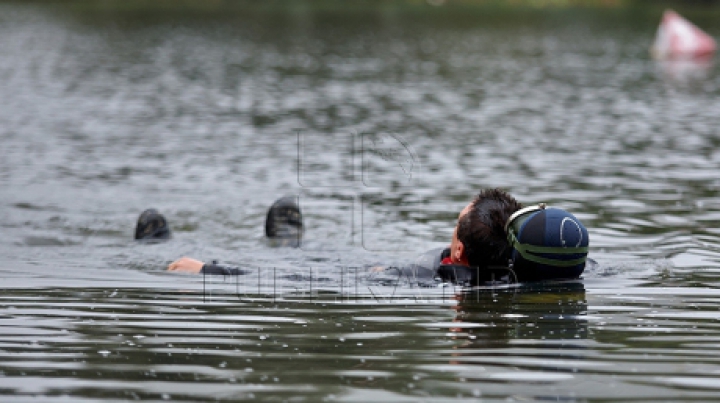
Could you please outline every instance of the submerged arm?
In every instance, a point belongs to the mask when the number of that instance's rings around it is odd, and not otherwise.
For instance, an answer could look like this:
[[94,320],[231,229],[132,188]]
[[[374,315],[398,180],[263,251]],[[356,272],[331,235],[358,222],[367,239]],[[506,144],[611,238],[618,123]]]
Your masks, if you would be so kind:
[[187,257],[183,257],[169,264],[167,271],[169,271],[215,275],[243,275],[249,272],[236,267],[232,267],[218,264],[214,261],[209,263],[205,263],[199,260]]

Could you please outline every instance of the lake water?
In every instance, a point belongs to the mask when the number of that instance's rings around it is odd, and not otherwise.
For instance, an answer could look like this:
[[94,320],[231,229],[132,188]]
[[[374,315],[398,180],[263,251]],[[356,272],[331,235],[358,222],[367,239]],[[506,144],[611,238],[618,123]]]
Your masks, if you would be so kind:
[[[287,401],[712,401],[720,395],[720,75],[713,63],[657,63],[647,56],[662,9],[537,9],[490,7],[433,7],[422,4],[305,2],[100,2],[0,2],[0,401],[113,401],[129,399],[184,401],[248,400]],[[449,284],[427,288],[366,274],[368,265],[409,263],[425,250],[449,243],[457,214],[480,188],[503,187],[525,204],[541,202],[571,210],[590,228],[591,256],[601,264],[578,282],[462,290]],[[270,247],[262,237],[266,207],[283,195],[297,195],[304,211],[307,240],[300,249]],[[231,263],[251,270],[248,276],[207,278],[164,272],[168,263],[181,256]],[[141,246],[131,241],[138,213],[152,206],[166,215],[175,234],[171,242]],[[717,10],[687,10],[687,16],[718,38]]]

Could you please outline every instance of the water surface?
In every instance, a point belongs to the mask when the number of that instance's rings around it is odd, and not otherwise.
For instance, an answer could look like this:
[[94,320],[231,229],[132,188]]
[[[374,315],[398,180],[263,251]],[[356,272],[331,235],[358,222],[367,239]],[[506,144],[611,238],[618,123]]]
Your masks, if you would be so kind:
[[[262,6],[227,2],[186,3],[182,8],[164,3],[0,3],[0,257],[0,393],[3,401],[215,400],[326,401],[503,401],[512,400],[619,401],[712,401],[720,390],[719,249],[720,77],[713,63],[656,63],[646,54],[662,10],[397,7],[380,3],[343,9],[328,3]],[[573,211],[590,229],[592,252],[601,267],[586,273],[582,282],[469,291],[448,285],[425,289],[367,276],[363,267],[412,261],[421,251],[448,243],[457,214],[479,188],[503,186],[524,203],[544,202]],[[272,248],[262,239],[264,212],[276,197],[297,194],[305,216],[307,240],[302,249]],[[238,264],[252,272],[244,278],[206,278],[165,273],[164,266],[183,255]],[[138,245],[131,241],[137,215],[148,206],[161,210],[171,222],[175,239],[164,244]],[[717,12],[687,10],[692,19],[718,38]]]

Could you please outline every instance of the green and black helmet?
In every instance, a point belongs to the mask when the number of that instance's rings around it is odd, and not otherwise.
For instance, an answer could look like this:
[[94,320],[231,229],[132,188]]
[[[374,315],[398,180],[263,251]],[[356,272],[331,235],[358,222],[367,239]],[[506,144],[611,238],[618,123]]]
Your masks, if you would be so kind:
[[584,270],[587,258],[589,242],[588,232],[584,225],[572,214],[559,208],[550,208],[542,204],[524,208],[516,212],[508,219],[505,228],[512,251],[511,260],[512,268],[520,281],[529,281],[559,279],[570,279],[579,277]]

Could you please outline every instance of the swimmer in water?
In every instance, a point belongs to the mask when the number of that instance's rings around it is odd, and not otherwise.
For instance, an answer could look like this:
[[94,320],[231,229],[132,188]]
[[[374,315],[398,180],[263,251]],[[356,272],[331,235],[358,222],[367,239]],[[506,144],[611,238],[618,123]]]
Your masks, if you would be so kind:
[[583,272],[587,263],[596,264],[593,260],[587,258],[589,242],[589,236],[586,228],[575,216],[564,210],[540,204],[523,208],[512,196],[500,190],[482,190],[471,203],[460,213],[450,248],[442,252],[440,261],[435,270],[435,275],[448,281],[470,285],[479,285],[498,281],[515,283],[550,280],[577,279]]
[[[494,281],[517,282],[563,279],[576,279],[582,274],[587,260],[588,240],[587,231],[577,218],[564,210],[537,205],[525,208],[508,193],[498,189],[487,189],[480,192],[460,213],[449,248],[434,249],[421,256],[415,263],[405,267],[373,268],[377,272],[394,270],[407,277],[422,280],[439,278],[443,280],[470,285],[477,285]],[[300,245],[303,231],[302,216],[296,199],[291,196],[278,199],[268,211],[265,227],[266,236],[273,244],[296,247]],[[249,273],[242,269],[220,265],[215,262],[207,263],[184,256],[168,265],[168,271],[209,274],[240,275]]]

